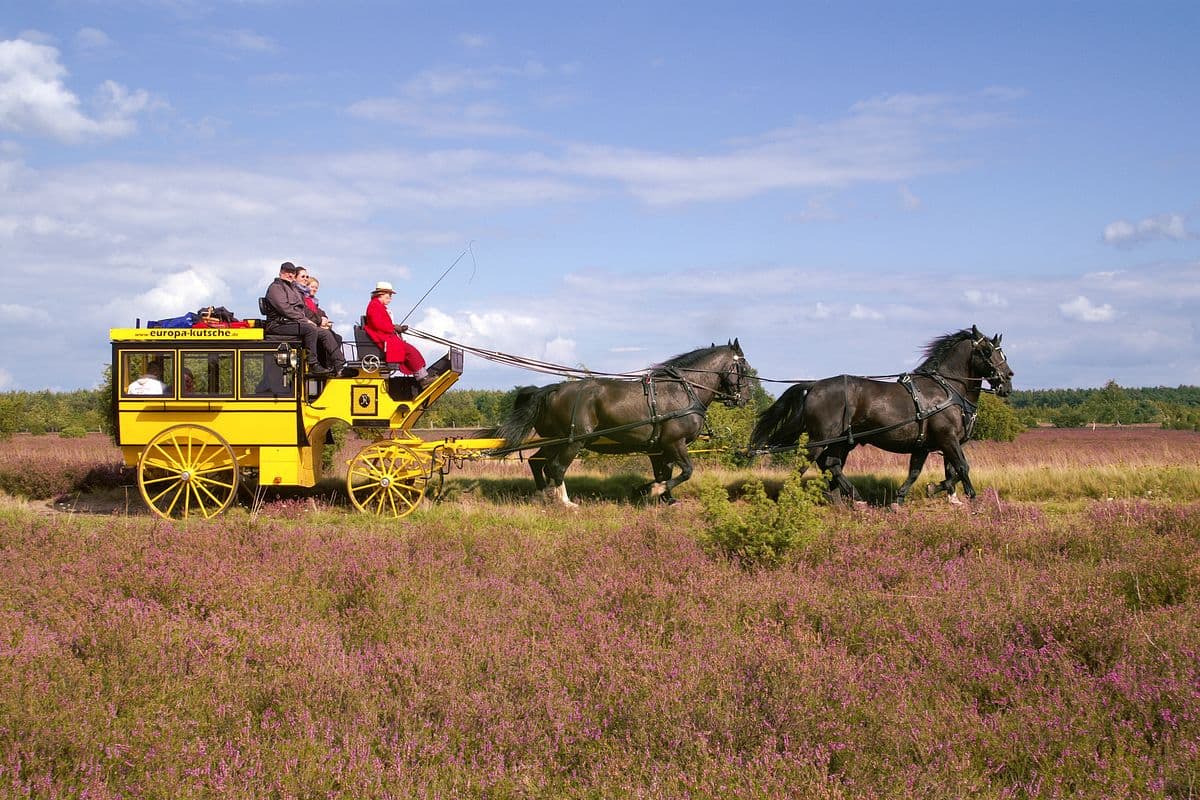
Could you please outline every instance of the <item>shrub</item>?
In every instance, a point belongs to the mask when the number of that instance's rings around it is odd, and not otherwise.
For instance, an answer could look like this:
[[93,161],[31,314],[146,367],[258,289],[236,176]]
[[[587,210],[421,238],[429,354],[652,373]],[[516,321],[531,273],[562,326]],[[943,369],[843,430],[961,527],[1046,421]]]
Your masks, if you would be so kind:
[[978,415],[972,437],[976,440],[985,440],[1006,442],[1015,440],[1025,427],[1017,414],[1008,404],[991,394],[982,394],[978,408]]
[[81,438],[85,437],[87,432],[81,424],[74,423],[66,426],[58,433],[61,438]]
[[743,499],[740,504],[732,503],[724,486],[713,480],[701,481],[700,497],[707,528],[700,535],[703,546],[711,552],[736,561],[744,567],[773,567],[783,562],[792,549],[810,544],[822,523],[818,508],[823,501],[827,481],[823,478],[805,481],[802,476],[807,463],[803,461],[798,468],[792,471],[782,487],[777,501],[772,501],[767,495],[761,480],[755,478],[743,486]]
[[748,465],[747,446],[758,413],[754,407],[728,408],[717,403],[708,408],[707,419],[712,435],[708,447],[712,452],[701,454],[697,457],[709,458],[726,467],[742,467]]

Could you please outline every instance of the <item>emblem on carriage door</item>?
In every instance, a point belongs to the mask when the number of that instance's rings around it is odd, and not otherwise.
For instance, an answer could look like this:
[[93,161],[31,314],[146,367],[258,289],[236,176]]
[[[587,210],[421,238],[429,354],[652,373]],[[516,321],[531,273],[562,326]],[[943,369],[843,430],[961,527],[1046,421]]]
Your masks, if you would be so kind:
[[357,386],[351,388],[351,413],[355,416],[378,416],[378,387],[372,386]]

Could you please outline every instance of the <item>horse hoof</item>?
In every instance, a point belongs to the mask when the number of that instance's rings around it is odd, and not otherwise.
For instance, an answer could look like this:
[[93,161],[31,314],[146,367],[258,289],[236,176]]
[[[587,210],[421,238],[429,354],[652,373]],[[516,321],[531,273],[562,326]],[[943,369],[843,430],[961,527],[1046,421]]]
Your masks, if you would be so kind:
[[861,500],[854,500],[852,504],[855,509],[866,510],[869,506],[868,502],[860,499]]
[[648,496],[651,498],[657,498],[665,496],[666,488],[666,483],[657,482],[652,484],[651,484]]
[[902,508],[902,504],[898,502],[892,502],[888,507],[891,512],[899,512]]
[[927,498],[931,498],[937,493],[937,489],[936,485],[931,483],[925,486],[925,493]]
[[958,506],[964,505],[957,495],[958,494],[950,494],[948,497],[948,501],[951,505]]

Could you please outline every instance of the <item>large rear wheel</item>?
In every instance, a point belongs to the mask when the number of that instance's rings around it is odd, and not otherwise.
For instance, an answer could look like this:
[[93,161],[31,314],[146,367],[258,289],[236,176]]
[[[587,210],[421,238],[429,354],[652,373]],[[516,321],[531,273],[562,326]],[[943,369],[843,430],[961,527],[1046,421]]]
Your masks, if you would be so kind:
[[347,491],[352,504],[361,511],[382,516],[405,517],[418,507],[429,481],[429,457],[423,457],[410,447],[389,442],[382,442],[366,446],[349,463],[347,478]]
[[138,484],[142,497],[153,512],[165,518],[214,517],[225,511],[236,497],[239,479],[239,469],[232,448],[219,434],[202,426],[183,424],[166,429],[152,439],[140,457],[137,469]]

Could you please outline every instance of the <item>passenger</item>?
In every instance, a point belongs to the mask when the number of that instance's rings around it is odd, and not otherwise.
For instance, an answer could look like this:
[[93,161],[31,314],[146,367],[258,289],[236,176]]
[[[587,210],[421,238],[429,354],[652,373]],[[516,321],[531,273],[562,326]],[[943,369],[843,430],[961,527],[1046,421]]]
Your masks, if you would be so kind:
[[333,328],[333,324],[328,316],[320,306],[317,298],[320,282],[316,277],[307,272],[304,267],[299,267],[300,271],[297,282],[305,292],[305,301],[312,314],[312,319],[331,332],[338,345],[338,352],[341,353],[342,338]]
[[183,389],[182,394],[187,395],[196,394],[194,374],[190,368],[184,366],[182,369],[182,379]]
[[133,395],[164,395],[166,387],[162,381],[163,372],[161,363],[153,361],[148,364],[144,373],[127,387],[127,393]]
[[[291,262],[284,262],[280,267],[279,275],[268,288],[265,297],[267,305],[267,318],[264,328],[266,334],[300,338],[307,353],[309,376],[326,377],[339,373],[345,364],[341,349],[330,330],[321,326],[310,317],[303,295],[296,283],[300,269]],[[327,359],[324,364],[320,361],[322,354]]]
[[423,384],[429,379],[425,360],[417,349],[403,340],[400,335],[407,330],[408,325],[397,325],[393,323],[388,307],[396,291],[389,282],[379,281],[372,293],[366,311],[365,332],[384,352],[386,362],[397,365],[402,372],[410,373]]

